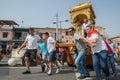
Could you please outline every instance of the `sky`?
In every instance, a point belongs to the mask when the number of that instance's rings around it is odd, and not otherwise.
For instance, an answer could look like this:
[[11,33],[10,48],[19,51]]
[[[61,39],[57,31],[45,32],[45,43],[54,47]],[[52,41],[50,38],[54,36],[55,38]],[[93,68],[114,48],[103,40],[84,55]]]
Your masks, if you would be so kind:
[[[25,27],[56,27],[56,25],[52,23],[56,21],[56,17],[55,17],[58,12],[58,15],[59,21],[70,20],[70,14],[69,14],[68,10],[77,5],[82,3],[83,2],[87,2],[90,0],[0,0],[0,20],[13,20],[19,24],[20,26]],[[120,26],[119,28],[120,20],[120,0],[91,0],[92,4],[96,17],[96,26],[101,26],[105,28],[106,28],[106,34],[109,36],[107,37],[112,37],[120,35]],[[70,21],[68,22],[63,22],[62,24],[62,28],[67,28],[71,26],[71,25]]]

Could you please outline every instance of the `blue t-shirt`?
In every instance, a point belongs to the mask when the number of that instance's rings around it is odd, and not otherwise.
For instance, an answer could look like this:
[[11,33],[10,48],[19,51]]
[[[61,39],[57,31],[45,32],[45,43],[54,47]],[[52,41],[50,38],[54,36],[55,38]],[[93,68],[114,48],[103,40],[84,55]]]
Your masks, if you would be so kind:
[[115,47],[116,46],[112,43],[110,44],[109,45],[114,52]]
[[41,50],[42,55],[43,54],[47,54],[48,51],[47,48],[46,44],[44,43],[39,42],[38,44],[38,48],[42,49]]

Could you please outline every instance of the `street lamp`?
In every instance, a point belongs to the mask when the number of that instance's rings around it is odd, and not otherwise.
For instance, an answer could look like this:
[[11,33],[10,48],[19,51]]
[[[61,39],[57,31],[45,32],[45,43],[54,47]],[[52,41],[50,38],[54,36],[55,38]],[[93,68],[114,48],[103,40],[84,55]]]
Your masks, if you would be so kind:
[[64,21],[53,22],[53,24],[57,24],[60,23],[60,30],[59,28],[60,32],[59,34],[61,35],[57,35],[61,37],[59,37],[59,41],[61,41],[62,35],[62,23],[65,22],[69,22],[69,20],[62,20]]

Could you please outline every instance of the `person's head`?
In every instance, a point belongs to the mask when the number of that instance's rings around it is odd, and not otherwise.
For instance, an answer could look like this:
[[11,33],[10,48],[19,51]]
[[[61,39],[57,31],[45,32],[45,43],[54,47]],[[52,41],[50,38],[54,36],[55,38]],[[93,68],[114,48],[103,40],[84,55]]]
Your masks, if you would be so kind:
[[108,43],[111,44],[112,42],[112,40],[110,39],[108,39]]
[[32,35],[34,35],[34,29],[32,28],[29,29],[29,34]]
[[8,43],[9,44],[13,43],[13,41],[11,40],[9,40]]
[[86,30],[85,28],[86,33],[88,33],[92,30],[92,26],[90,25],[86,26]]
[[95,21],[93,20],[94,19],[90,20],[90,23],[93,25],[95,25]]
[[75,31],[74,27],[70,27],[68,30],[68,31],[70,35],[74,35]]
[[46,33],[43,33],[43,39],[47,39],[49,37],[49,33],[48,32],[44,32]]
[[117,43],[118,47],[120,44],[120,43]]
[[84,19],[84,23],[87,23],[89,21],[86,19]]

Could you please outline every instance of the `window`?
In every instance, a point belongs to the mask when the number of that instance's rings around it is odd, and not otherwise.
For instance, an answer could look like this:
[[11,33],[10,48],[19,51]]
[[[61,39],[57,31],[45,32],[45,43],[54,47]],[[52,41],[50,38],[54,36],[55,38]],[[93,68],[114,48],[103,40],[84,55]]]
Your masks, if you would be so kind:
[[22,32],[15,32],[15,35],[16,39],[20,39],[22,36]]
[[68,31],[67,30],[66,35],[68,35]]
[[8,36],[8,32],[3,32],[3,38],[7,38]]
[[64,39],[64,36],[61,37]]
[[68,43],[68,40],[65,41]]

